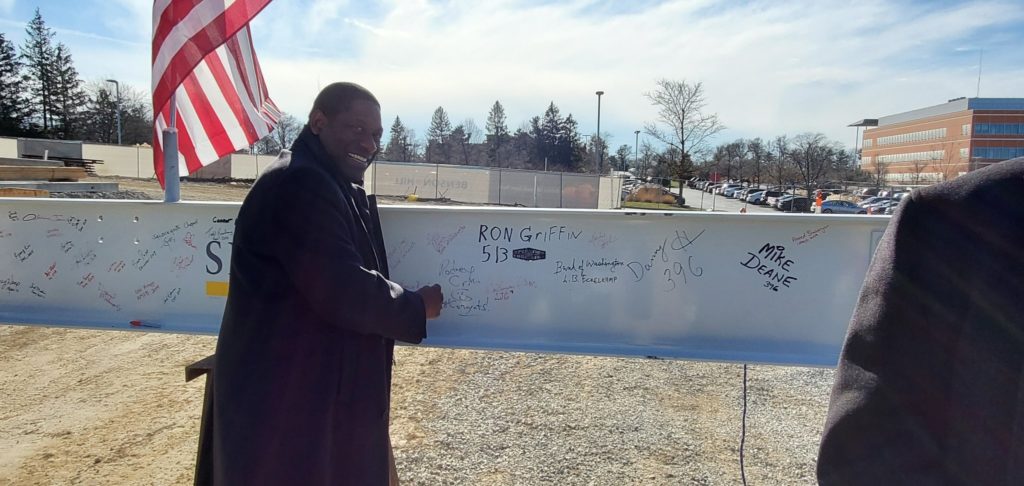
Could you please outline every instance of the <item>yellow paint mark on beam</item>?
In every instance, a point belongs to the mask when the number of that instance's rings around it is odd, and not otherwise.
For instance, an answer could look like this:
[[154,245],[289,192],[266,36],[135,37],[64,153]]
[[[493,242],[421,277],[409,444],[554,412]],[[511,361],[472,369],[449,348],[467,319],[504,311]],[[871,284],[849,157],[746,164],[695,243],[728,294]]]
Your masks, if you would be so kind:
[[228,294],[228,282],[214,281],[206,281],[206,294],[209,296],[213,296],[226,297]]

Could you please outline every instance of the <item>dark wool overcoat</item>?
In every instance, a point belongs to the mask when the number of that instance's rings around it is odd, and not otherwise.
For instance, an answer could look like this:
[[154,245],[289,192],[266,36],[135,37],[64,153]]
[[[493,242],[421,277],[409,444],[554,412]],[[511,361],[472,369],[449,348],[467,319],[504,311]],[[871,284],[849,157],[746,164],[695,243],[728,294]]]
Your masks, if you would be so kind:
[[818,479],[822,485],[1024,485],[1024,157],[986,167],[951,181],[914,192],[893,218],[876,252],[854,313],[838,367],[818,460]]
[[383,244],[361,187],[345,179],[332,163],[319,140],[306,128],[292,147],[258,179],[242,205],[236,222],[230,268],[230,289],[217,346],[212,429],[214,483],[222,485],[386,485],[388,481],[388,425],[391,370],[394,340],[416,343],[425,338],[425,311],[421,296],[392,282],[385,276]]

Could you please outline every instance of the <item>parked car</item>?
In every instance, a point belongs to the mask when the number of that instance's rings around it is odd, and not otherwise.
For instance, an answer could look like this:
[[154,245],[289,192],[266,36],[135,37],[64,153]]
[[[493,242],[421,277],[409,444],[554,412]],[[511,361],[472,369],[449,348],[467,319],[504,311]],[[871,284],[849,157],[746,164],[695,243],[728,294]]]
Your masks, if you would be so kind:
[[746,197],[745,201],[752,204],[764,204],[764,196],[767,191],[763,190],[751,193]]
[[783,197],[788,195],[790,196],[792,195],[781,191],[769,191],[766,195],[766,205],[774,207],[778,204],[778,200]]
[[857,204],[862,207],[866,207],[891,199],[887,197],[877,196],[872,196],[874,197],[868,197]]
[[736,198],[737,193],[745,189],[743,186],[737,185],[735,186],[728,187],[722,190],[722,195],[728,198]]
[[819,211],[823,214],[835,213],[838,214],[866,214],[867,210],[850,201],[842,200],[828,200],[823,202]]
[[719,194],[724,195],[726,190],[728,190],[743,187],[737,183],[725,183],[715,190],[715,194]]
[[775,189],[768,189],[763,192],[755,204],[764,205],[768,205],[768,197],[778,197],[784,194],[782,191]]
[[746,201],[746,200],[749,195],[762,190],[758,188],[752,187],[747,187],[734,194],[736,198],[742,201]]
[[890,215],[894,214],[895,212],[899,207],[903,201],[905,199],[901,198],[898,200],[896,200],[896,204],[893,204],[887,207],[883,212],[883,214]]
[[792,194],[784,194],[774,199],[774,203],[769,204],[772,208],[778,209],[782,203],[789,200],[796,196]]
[[888,199],[874,204],[868,205],[865,209],[871,214],[884,214],[885,210],[890,207],[898,205],[899,201]]
[[801,212],[809,212],[811,207],[811,201],[809,198],[802,196],[794,196],[784,200],[784,201],[780,203],[778,209],[782,211]]

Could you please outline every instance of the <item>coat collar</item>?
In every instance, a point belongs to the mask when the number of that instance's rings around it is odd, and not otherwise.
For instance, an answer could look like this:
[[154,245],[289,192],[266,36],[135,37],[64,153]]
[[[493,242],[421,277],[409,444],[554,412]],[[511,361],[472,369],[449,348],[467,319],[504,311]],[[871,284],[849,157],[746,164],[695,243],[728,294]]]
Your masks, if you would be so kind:
[[[293,153],[301,153],[305,155],[330,174],[336,181],[340,185],[347,187],[353,185],[363,186],[364,180],[349,180],[336,165],[336,163],[326,151],[318,136],[312,132],[308,124],[305,125],[293,144],[291,150]],[[300,160],[306,158],[300,156]]]

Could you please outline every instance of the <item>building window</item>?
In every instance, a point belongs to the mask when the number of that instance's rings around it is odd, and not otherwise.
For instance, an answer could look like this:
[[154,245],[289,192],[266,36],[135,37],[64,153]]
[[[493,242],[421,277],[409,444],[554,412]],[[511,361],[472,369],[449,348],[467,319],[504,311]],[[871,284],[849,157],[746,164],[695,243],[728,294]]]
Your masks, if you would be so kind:
[[1024,147],[975,147],[973,150],[973,157],[977,158],[992,159],[998,159],[1002,160],[1020,157],[1024,157]]
[[974,127],[975,135],[1024,135],[1024,123],[977,123]]
[[967,148],[961,148],[960,151],[960,157],[963,158],[967,158],[969,153]]
[[939,128],[928,130],[901,134],[883,137],[878,137],[877,141],[879,145],[887,145],[896,144],[917,142],[945,138],[947,134],[947,128]]
[[962,127],[962,135],[965,136],[970,136],[970,124],[963,124]]
[[873,139],[865,139],[863,142],[862,148],[863,147],[872,147],[873,145]]
[[945,159],[945,150],[940,150],[936,151],[919,152],[887,155],[881,155],[877,156],[878,163],[894,163],[920,161],[935,161]]

